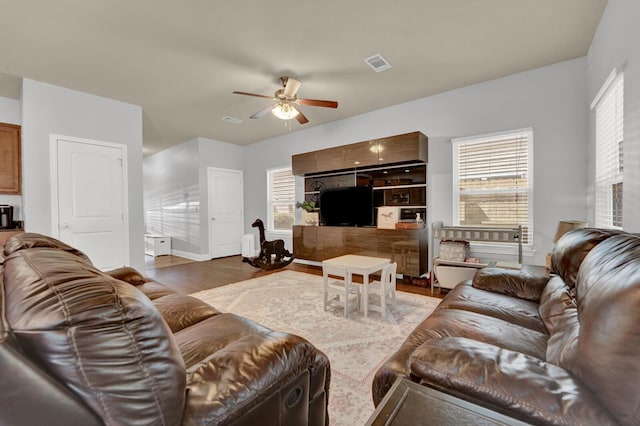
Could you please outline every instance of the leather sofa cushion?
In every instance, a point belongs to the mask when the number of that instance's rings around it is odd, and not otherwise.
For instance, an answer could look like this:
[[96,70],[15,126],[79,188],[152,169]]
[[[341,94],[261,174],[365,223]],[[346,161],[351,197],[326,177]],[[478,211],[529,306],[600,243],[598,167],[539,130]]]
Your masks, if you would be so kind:
[[70,388],[107,424],[164,425],[180,424],[184,404],[185,368],[178,348],[161,316],[149,299],[133,286],[108,276],[89,265],[83,257],[69,251],[55,250],[37,245],[31,248],[14,249],[4,261],[4,281],[6,293],[6,317],[19,345],[27,356],[61,383]]
[[483,268],[477,272],[473,279],[473,287],[484,290],[534,302],[539,302],[541,294],[549,279],[547,275],[537,275],[526,271],[501,268]]
[[584,228],[570,231],[563,235],[557,243],[552,252],[551,263],[551,271],[558,274],[570,289],[575,287],[577,277],[579,269],[586,255],[595,247],[603,241],[614,235],[619,235],[622,231],[591,228]]
[[165,286],[154,281],[150,281],[143,284],[136,286],[139,290],[143,292],[149,299],[154,300],[168,295],[175,294],[175,291]]
[[501,348],[525,353],[543,361],[546,356],[547,331],[540,317],[537,303],[494,292],[477,289],[468,282],[459,284],[450,291],[434,312],[415,328],[398,349],[377,370],[372,383],[372,393],[374,404],[378,405],[398,377],[413,377],[409,365],[412,352],[428,341],[451,337],[459,337],[484,341]]
[[166,286],[141,275],[138,271],[130,267],[122,267],[104,273],[117,279],[128,283],[135,286],[145,294],[148,298],[152,300],[168,295],[176,293],[174,290]]
[[[455,304],[465,304],[463,297],[468,292],[483,292],[463,284],[464,289],[459,289],[460,284],[450,291],[437,309],[413,330],[397,351],[390,356],[376,372],[372,385],[372,393],[374,404],[378,405],[398,377],[409,377],[411,373],[409,368],[410,358],[414,350],[428,341],[448,337],[461,337],[487,342],[496,346],[515,351],[520,351],[542,360],[545,358],[548,335],[544,332],[513,324],[506,320],[477,312],[481,310],[481,306],[468,303],[461,309],[454,308]],[[457,299],[451,306],[448,301],[449,297]],[[499,309],[488,307],[487,311],[499,312]],[[470,306],[478,311],[469,310]],[[526,315],[535,315],[531,311]],[[505,312],[504,318],[509,317]],[[492,297],[497,296],[491,292]]]
[[537,303],[505,295],[490,292],[478,289],[466,283],[458,285],[448,293],[447,297],[439,304],[438,309],[456,309],[474,312],[509,322],[513,324],[546,334],[547,330],[540,317]]
[[173,333],[175,333],[190,326],[220,313],[217,309],[200,300],[190,296],[174,293],[154,299],[153,303],[167,323]]
[[542,296],[539,311],[550,335],[547,345],[546,361],[569,369],[573,364],[576,355],[575,348],[577,343],[580,326],[578,319],[577,305],[570,289],[559,276],[554,276],[547,285]]
[[173,333],[174,333],[221,312],[216,309],[207,303],[193,297],[179,293],[142,275],[135,269],[128,267],[123,267],[107,272],[107,274],[122,281],[124,281],[135,286],[143,292],[155,305]]
[[549,336],[545,333],[536,331],[493,317],[469,311],[454,309],[442,309],[438,308],[413,331],[406,343],[411,339],[415,348],[428,340],[446,337],[463,337],[489,343],[507,349],[523,353],[544,360],[546,355],[546,343]]
[[426,342],[414,351],[411,357],[411,369],[415,377],[421,378],[421,383],[438,387],[462,396],[466,399],[501,410],[507,410],[511,416],[520,416],[529,423],[538,424],[577,425],[610,425],[617,424],[587,386],[576,379],[566,370],[525,354],[508,350],[483,342],[462,338],[444,338]]
[[579,271],[576,297],[580,330],[576,351],[575,367],[571,370],[593,390],[623,426],[640,424],[640,364],[637,357],[640,352],[640,237],[632,235],[617,235],[609,238],[591,250],[585,258]]
[[270,330],[248,319],[228,313],[213,316],[175,334],[187,368],[187,398],[184,417],[184,424],[192,425],[207,424],[226,424],[235,420],[243,413],[255,407],[267,395],[279,388],[284,386],[310,369],[316,361],[317,352],[311,343],[300,337]]

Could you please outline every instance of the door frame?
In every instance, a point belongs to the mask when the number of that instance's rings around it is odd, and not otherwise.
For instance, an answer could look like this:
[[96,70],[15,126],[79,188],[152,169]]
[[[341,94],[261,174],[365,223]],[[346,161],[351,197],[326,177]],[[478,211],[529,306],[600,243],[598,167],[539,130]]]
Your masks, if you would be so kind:
[[210,184],[213,173],[217,171],[226,172],[230,172],[239,174],[241,183],[241,206],[240,206],[242,218],[242,229],[244,235],[244,221],[245,217],[244,212],[244,175],[243,170],[231,169],[212,167],[207,167],[207,220],[207,225],[209,254],[209,258],[213,258],[213,254],[214,252],[213,247],[212,228],[211,219],[213,216],[213,201],[210,196],[211,192]]
[[59,229],[59,209],[58,174],[58,142],[62,140],[76,143],[120,149],[122,153],[122,170],[123,220],[124,242],[124,256],[126,265],[130,265],[130,241],[129,204],[128,181],[128,157],[127,146],[123,144],[56,134],[51,133],[50,136],[50,172],[51,216],[51,236],[59,239],[60,234]]

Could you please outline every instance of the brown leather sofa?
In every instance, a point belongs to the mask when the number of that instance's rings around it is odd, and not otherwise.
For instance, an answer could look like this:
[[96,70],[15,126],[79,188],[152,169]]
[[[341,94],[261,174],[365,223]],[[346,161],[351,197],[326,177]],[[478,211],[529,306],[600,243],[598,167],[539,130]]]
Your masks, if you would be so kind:
[[561,238],[553,252],[551,278],[495,268],[482,269],[472,281],[461,283],[448,293],[437,309],[414,330],[394,355],[377,371],[372,387],[374,403],[378,405],[397,377],[403,377],[494,409],[532,424],[577,425],[640,425],[640,237],[616,231],[597,229],[583,229],[570,232]]
[[106,273],[98,271],[83,253],[54,239],[36,234],[25,234],[9,240],[4,248],[4,258],[0,267],[0,401],[0,424],[5,425],[264,425],[328,425],[327,407],[330,369],[327,357],[307,341],[295,335],[273,331],[240,316],[221,312],[197,299],[174,292],[162,285],[148,280],[129,267]]

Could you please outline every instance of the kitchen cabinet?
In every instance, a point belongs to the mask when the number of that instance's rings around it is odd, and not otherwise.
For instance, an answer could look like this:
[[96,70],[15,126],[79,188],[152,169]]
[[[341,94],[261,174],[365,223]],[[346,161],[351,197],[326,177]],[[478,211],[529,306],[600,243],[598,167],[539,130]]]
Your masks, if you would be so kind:
[[0,194],[17,195],[21,194],[21,127],[16,125],[0,123]]

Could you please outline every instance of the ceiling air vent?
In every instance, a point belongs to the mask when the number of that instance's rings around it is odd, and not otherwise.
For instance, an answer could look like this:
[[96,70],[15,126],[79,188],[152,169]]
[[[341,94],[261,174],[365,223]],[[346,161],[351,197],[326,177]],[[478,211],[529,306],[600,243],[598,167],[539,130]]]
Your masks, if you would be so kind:
[[392,67],[392,65],[380,54],[376,54],[364,60],[374,71],[379,72],[386,70]]
[[224,121],[234,124],[241,124],[242,122],[242,120],[234,117],[229,116],[225,116],[221,119]]

